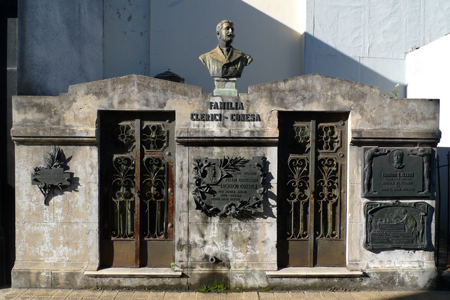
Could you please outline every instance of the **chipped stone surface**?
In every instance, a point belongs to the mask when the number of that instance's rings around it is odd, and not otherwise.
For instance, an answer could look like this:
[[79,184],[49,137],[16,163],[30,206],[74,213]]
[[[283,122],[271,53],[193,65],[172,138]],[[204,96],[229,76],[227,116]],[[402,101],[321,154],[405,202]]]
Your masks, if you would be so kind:
[[[267,278],[266,271],[277,271],[277,219],[281,218],[277,213],[278,165],[278,111],[329,112],[348,112],[347,193],[347,229],[346,262],[349,269],[370,273],[371,277],[358,282],[347,281],[350,286],[381,286],[386,282],[396,287],[425,288],[435,275],[433,251],[396,250],[374,253],[363,248],[364,224],[363,206],[368,200],[361,196],[361,173],[363,169],[363,146],[388,145],[392,147],[436,146],[440,136],[438,124],[439,100],[391,99],[380,95],[378,88],[316,74],[251,86],[248,94],[241,94],[237,97],[212,97],[208,94],[202,94],[201,88],[138,75],[131,75],[69,86],[68,93],[55,97],[15,96],[13,100],[13,127],[10,134],[16,143],[16,260],[13,272],[13,287],[67,287],[74,288],[100,286],[107,287],[172,286],[180,287],[201,285],[212,280],[226,283],[232,288],[262,288],[272,284],[284,287],[327,285],[333,288],[333,279],[310,278],[301,282],[296,278]],[[97,118],[99,110],[164,111],[175,111],[176,166],[174,231],[175,265],[184,275],[177,278],[116,277],[112,278],[88,277],[84,271],[96,271],[99,267],[99,178],[99,159]],[[250,158],[254,156],[265,156],[268,162],[267,196],[262,217],[238,219],[231,217],[209,217],[195,208],[192,192],[195,186],[193,180],[193,158],[220,158],[224,156]],[[60,146],[70,160],[68,165],[74,176],[71,187],[61,191],[55,190],[47,207],[37,186],[31,185],[30,176],[34,167],[41,166],[52,145]],[[223,120],[214,122],[194,121],[190,113],[207,114],[223,113]],[[261,122],[232,122],[235,112],[242,114],[259,114]],[[243,102],[243,108],[239,110],[221,110],[210,103],[234,102]],[[212,255],[221,261],[214,265],[208,260]],[[434,199],[425,201],[434,206]]]

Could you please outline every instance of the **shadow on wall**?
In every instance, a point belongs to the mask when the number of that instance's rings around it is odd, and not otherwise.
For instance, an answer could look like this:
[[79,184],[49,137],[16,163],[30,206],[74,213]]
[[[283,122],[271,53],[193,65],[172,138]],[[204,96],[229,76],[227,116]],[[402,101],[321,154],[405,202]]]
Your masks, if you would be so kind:
[[[343,53],[325,43],[308,33],[304,33],[305,45],[305,74],[317,73],[346,80],[357,82],[373,86],[380,87],[380,94],[391,93],[397,83],[400,83],[398,90],[398,98],[405,97],[406,86],[402,83],[393,81],[387,78],[374,70],[363,65],[358,60]],[[403,66],[405,60],[383,59],[374,59],[378,64],[378,69],[382,69],[393,73],[397,73],[396,77],[404,77],[405,70]],[[399,63],[398,67],[394,66]]]
[[449,205],[450,199],[449,195],[450,187],[450,180],[449,176],[450,170],[450,147],[437,147],[437,154],[439,159],[437,162],[441,168],[438,168],[438,175],[439,185],[438,189],[440,208],[440,215],[438,219],[440,220],[440,231],[447,235],[449,234],[450,220]]
[[67,93],[69,85],[98,80],[102,79],[103,73],[103,0],[81,1],[64,1],[43,0],[39,1],[18,1],[18,95],[41,95],[56,96],[60,93]]
[[[192,2],[183,0],[171,1],[150,1],[150,17],[127,6],[118,13],[112,13],[112,8],[106,7],[108,13],[104,13],[103,1],[64,3],[54,6],[47,0],[36,2],[21,2],[19,6],[19,20],[18,95],[56,95],[67,92],[68,85],[131,74],[140,74],[154,76],[170,69],[186,79],[185,83],[202,87],[205,93],[212,92],[214,84],[207,69],[197,57],[217,47],[215,28],[219,21],[230,18],[235,24],[235,34],[234,47],[252,56],[255,61],[245,69],[242,78],[237,81],[239,92],[247,92],[248,86],[313,73],[317,73],[381,87],[381,92],[392,91],[396,83],[360,63],[358,59],[348,56],[307,33],[300,34],[293,25],[286,25],[243,1],[233,0],[220,2],[203,0]],[[383,73],[387,67],[390,73],[404,74],[403,60],[374,59],[372,65]],[[293,0],[280,14],[284,14],[284,19],[290,21],[294,19],[300,22],[300,3],[297,8]],[[399,96],[404,97],[404,86],[400,86]],[[150,35],[150,42],[143,37],[144,33]],[[145,65],[150,54],[150,69]],[[111,51],[119,46],[120,51]],[[130,35],[136,35],[142,38],[135,38]],[[399,74],[392,77],[399,78]]]
[[[242,94],[247,92],[248,86],[303,75],[303,41],[302,34],[240,0],[220,1],[155,1],[151,1],[150,66],[150,76],[155,76],[170,69],[184,78],[187,84],[203,87],[203,93],[211,93],[214,87],[214,81],[210,76],[208,70],[199,60],[199,56],[217,47],[216,26],[221,20],[228,19],[234,22],[235,36],[233,47],[253,57],[254,61],[245,68],[241,78],[237,82],[237,88]],[[285,9],[285,19],[298,16],[298,12]]]
[[[209,51],[217,45],[215,27],[220,20],[229,19],[235,23],[235,37],[234,47],[254,57],[254,62],[244,70],[242,78],[237,81],[237,87],[240,92],[247,92],[248,86],[313,73],[317,73],[380,87],[381,93],[392,92],[396,84],[404,82],[404,60],[398,59],[364,58],[364,63],[374,68],[372,69],[362,64],[359,58],[346,55],[308,33],[302,34],[259,10],[243,2],[234,0],[221,3],[206,1],[199,1],[194,4],[186,1],[164,2],[151,2],[150,75],[154,76],[169,69],[186,79],[186,83],[202,87],[204,93],[210,93],[213,89],[213,81],[208,71],[198,59],[199,55]],[[398,98],[404,97],[406,87],[402,84],[398,89]],[[397,82],[380,74],[388,72],[391,78],[400,78]],[[176,19],[175,23],[169,22]]]

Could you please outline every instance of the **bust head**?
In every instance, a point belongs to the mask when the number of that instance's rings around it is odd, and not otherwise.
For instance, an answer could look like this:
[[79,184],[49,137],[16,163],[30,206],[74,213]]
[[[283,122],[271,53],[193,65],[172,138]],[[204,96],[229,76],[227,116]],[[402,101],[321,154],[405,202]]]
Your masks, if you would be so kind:
[[219,45],[222,47],[229,47],[233,41],[235,36],[234,31],[234,24],[232,21],[228,20],[224,20],[220,22],[219,22],[217,26],[216,27],[216,34],[219,41]]
[[395,150],[393,153],[393,166],[398,169],[398,168],[402,168],[404,165],[404,154],[403,152],[399,150]]
[[216,25],[216,33],[218,40],[218,46],[209,52],[202,54],[199,58],[208,69],[212,77],[217,78],[240,78],[244,68],[252,62],[252,57],[238,50],[231,47],[231,43],[233,42],[235,36],[234,31],[234,24],[229,20],[223,20]]

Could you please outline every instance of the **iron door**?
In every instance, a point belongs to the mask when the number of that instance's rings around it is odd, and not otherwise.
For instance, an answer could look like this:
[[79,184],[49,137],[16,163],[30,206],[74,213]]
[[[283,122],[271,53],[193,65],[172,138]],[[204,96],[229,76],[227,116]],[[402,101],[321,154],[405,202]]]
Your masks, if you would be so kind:
[[279,199],[278,228],[278,261],[280,267],[293,266],[345,266],[346,238],[346,182],[347,172],[346,168],[347,144],[347,113],[308,113],[280,112],[279,117],[280,138],[279,143],[279,174],[280,182],[278,190]]
[[174,112],[115,112],[105,111],[99,112],[100,140],[99,154],[100,158],[100,204],[101,233],[100,257],[102,267],[139,267],[143,266],[158,267],[169,267],[174,260],[173,230],[174,198],[174,167],[175,163],[174,126]]

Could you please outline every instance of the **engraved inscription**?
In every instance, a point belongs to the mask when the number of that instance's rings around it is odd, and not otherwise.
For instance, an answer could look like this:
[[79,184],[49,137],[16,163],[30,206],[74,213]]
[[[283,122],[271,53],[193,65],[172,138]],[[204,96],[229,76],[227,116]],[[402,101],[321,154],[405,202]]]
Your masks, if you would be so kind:
[[394,149],[373,147],[373,148],[365,148],[364,161],[363,197],[426,197],[430,196],[430,192],[429,188],[430,182],[430,162],[431,149],[427,148],[399,149]]
[[365,205],[366,228],[366,233],[365,248],[371,250],[400,249],[426,249],[428,246],[428,238],[430,231],[427,221],[429,208],[429,204],[423,202],[419,202],[404,204],[397,202],[390,204],[378,202],[372,202]]
[[266,174],[264,171],[265,157],[254,157],[250,160],[239,157],[233,158],[225,157],[222,159],[199,158],[194,160],[194,177],[196,186],[193,193],[194,200],[197,208],[210,216],[236,216],[244,214],[251,214],[262,211],[262,205],[263,197],[266,192],[264,186],[264,182]]
[[218,110],[221,112],[205,113],[199,113],[195,112],[190,114],[190,120],[196,122],[220,122],[224,120],[229,120],[232,122],[261,122],[261,116],[256,113],[244,113],[234,112],[225,114],[225,112],[229,111],[244,110],[244,104],[241,102],[218,102],[210,101],[209,104],[208,109],[213,111]]

